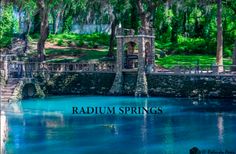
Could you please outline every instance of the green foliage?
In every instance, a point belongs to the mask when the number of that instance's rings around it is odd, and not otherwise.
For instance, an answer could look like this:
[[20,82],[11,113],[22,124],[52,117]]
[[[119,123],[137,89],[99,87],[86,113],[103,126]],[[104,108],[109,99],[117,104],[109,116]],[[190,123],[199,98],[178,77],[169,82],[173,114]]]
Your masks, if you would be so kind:
[[13,13],[13,5],[9,5],[11,4],[7,5],[4,5],[2,9],[2,14],[0,14],[0,40],[1,44],[0,42],[0,47],[5,47],[10,44],[12,35],[13,35],[14,22]]
[[[158,9],[148,10],[150,5],[142,0],[144,10],[150,12],[153,17],[151,19],[155,30],[156,38],[155,46],[157,50],[167,54],[185,54],[190,55],[199,54],[216,56],[217,34],[217,27],[216,23],[217,13],[217,7],[216,3],[210,3],[210,1],[200,1],[194,0],[188,1],[169,1],[167,5],[160,1],[155,0],[154,3],[159,2]],[[49,35],[49,41],[59,46],[63,46],[90,48],[107,48],[109,45],[109,34],[101,34],[97,33],[91,34],[71,34],[72,25],[77,23],[81,25],[86,24],[109,24],[116,19],[118,24],[121,24],[123,28],[132,28],[136,30],[140,27],[141,20],[136,3],[136,0],[108,0],[110,1],[82,0],[78,1],[74,0],[56,0],[47,4],[49,7],[49,23],[52,24],[52,14],[60,16],[59,32],[63,31],[63,34],[53,35]],[[18,26],[17,22],[14,18],[13,8],[20,9],[24,15],[24,19],[31,21],[35,25],[39,25],[39,20],[32,20],[38,10],[35,0],[26,1],[24,0],[18,0],[5,3],[0,13],[0,47],[5,47],[10,43],[13,33],[17,32]],[[222,19],[223,21],[224,57],[228,57],[232,56],[233,46],[236,36],[236,26],[235,22],[236,18],[236,2],[232,0],[223,3],[223,10]],[[30,35],[29,40],[34,41],[39,38],[39,34],[34,34]],[[69,53],[68,51],[63,51],[63,55]]]
[[176,52],[174,53],[179,54],[183,53],[192,54],[209,54],[209,51],[207,49],[207,45],[205,40],[201,38],[188,38],[180,36],[178,36],[178,46],[176,48]]
[[[189,55],[193,54],[212,55],[212,56],[216,54],[216,39],[209,40],[202,38],[190,38],[179,35],[178,38],[178,42],[179,43],[175,44],[171,42],[167,42],[167,43],[160,41],[157,40],[155,43],[155,48],[161,51],[164,51],[169,54],[185,54]],[[225,58],[226,57],[232,57],[233,45],[234,44],[225,44],[223,52]]]
[[30,34],[30,37],[33,39],[39,39],[40,35],[39,33],[33,33],[35,34]]
[[109,35],[107,34],[96,33],[92,34],[69,34],[65,33],[63,34],[56,34],[58,35],[51,34],[48,39],[51,42],[56,42],[58,45],[63,46],[67,46],[71,44],[72,42],[79,47],[83,47],[85,46],[91,48],[95,48],[97,46],[108,46],[109,44]]
[[45,51],[47,56],[63,55],[65,56],[68,55],[66,56],[71,55],[78,55],[83,53],[83,51],[82,50],[70,49],[46,49],[46,51]]
[[11,42],[12,37],[7,36],[3,36],[2,40],[1,38],[0,40],[1,44],[0,42],[0,48],[5,47],[7,47]]
[[59,39],[57,42],[57,45],[60,46],[67,46],[67,44],[63,39]]
[[72,28],[73,20],[72,16],[70,16],[65,20],[64,25],[64,33],[70,33]]

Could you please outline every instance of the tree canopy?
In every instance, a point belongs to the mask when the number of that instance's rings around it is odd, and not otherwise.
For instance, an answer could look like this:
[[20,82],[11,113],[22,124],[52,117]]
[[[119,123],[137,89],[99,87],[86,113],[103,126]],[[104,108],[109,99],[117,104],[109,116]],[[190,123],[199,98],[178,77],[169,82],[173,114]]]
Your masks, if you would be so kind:
[[[120,25],[124,28],[131,28],[136,30],[141,27],[155,29],[156,43],[156,49],[165,51],[169,54],[210,54],[215,55],[222,46],[222,56],[232,56],[233,52],[236,35],[236,1],[232,0],[212,0],[208,1],[202,0],[130,0],[81,0],[79,1],[73,0],[6,0],[1,2],[0,11],[0,40],[6,42],[0,46],[9,43],[12,34],[25,32],[27,35],[38,33],[40,36],[38,46],[39,53],[44,54],[44,44],[47,39],[49,34],[74,33],[73,29],[73,25],[100,25],[104,24],[110,26],[110,31],[109,56],[114,55],[115,39],[115,32],[118,25]],[[218,31],[222,31],[222,38],[221,35]],[[219,41],[220,37],[223,40]],[[7,37],[9,39],[2,39]]]

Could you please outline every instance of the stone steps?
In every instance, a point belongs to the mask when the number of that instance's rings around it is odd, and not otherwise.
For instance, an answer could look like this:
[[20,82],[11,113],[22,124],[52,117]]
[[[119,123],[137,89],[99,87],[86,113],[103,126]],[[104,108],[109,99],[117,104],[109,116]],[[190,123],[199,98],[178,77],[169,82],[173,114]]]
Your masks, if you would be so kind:
[[18,80],[13,79],[9,79],[7,83],[3,88],[2,86],[1,93],[1,103],[8,103],[11,98],[13,95],[15,89],[18,83]]

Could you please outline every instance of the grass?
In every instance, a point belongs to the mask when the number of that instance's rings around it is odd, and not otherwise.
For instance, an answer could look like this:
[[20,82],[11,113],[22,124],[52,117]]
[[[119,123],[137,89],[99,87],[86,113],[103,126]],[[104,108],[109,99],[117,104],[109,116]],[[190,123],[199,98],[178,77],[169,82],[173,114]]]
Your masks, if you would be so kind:
[[46,49],[45,52],[48,60],[46,61],[53,62],[75,62],[84,61],[95,60],[99,60],[106,56],[108,52],[109,35],[107,34],[96,33],[92,34],[78,34],[66,33],[64,34],[56,34],[58,35],[50,34],[48,40],[48,41],[58,46],[68,47],[68,49],[63,48],[53,49]]
[[[156,60],[156,64],[157,64],[163,67],[164,68],[172,68],[177,65],[184,66],[192,66],[196,65],[199,60],[199,65],[210,65],[215,64],[216,58],[214,56],[208,55],[170,55],[163,58],[158,58],[160,59]],[[224,58],[224,65],[230,65],[232,64],[232,60],[228,58]]]
[[49,35],[48,40],[49,41],[60,46],[71,46],[71,45],[79,47],[97,48],[99,46],[103,46],[108,47],[109,43],[109,36],[110,35],[101,33],[85,34],[80,34],[66,33],[64,34],[55,34],[57,35],[51,34]]
[[[155,48],[159,50],[160,51],[168,52],[170,54],[174,54],[178,55],[181,54],[194,55],[198,54],[205,55],[214,55],[216,51],[216,48],[217,44],[215,39],[211,40],[207,40],[202,38],[194,38],[184,37],[180,35],[179,34],[177,43],[173,43],[169,41],[165,42],[162,41],[164,40],[156,40],[155,43]],[[225,58],[226,57],[232,57],[233,50],[234,46],[233,44],[224,44],[223,53]]]
[[60,55],[78,55],[83,53],[83,50],[73,49],[46,49],[45,52],[47,56]]

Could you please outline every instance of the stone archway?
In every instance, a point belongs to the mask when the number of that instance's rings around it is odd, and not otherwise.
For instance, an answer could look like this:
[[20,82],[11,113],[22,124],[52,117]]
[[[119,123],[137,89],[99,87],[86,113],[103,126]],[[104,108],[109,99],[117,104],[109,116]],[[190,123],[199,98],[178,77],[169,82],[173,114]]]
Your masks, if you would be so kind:
[[124,67],[125,69],[129,69],[138,68],[138,54],[137,43],[131,41],[126,43],[125,42],[124,49],[124,63],[123,61]]
[[36,97],[37,90],[35,84],[31,83],[28,83],[24,85],[22,89],[22,97],[23,99],[27,98],[31,98]]

